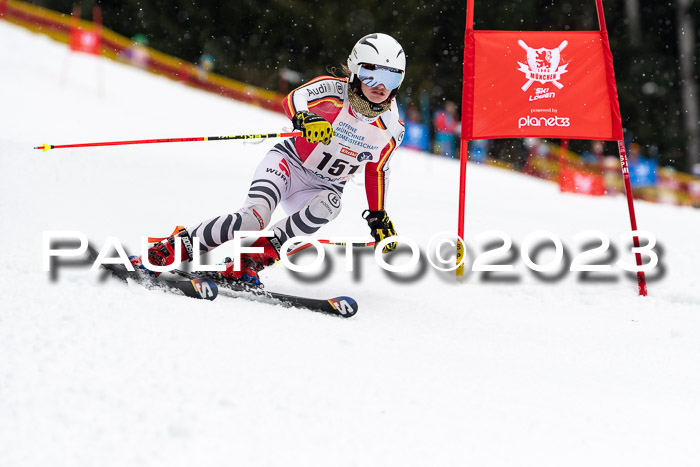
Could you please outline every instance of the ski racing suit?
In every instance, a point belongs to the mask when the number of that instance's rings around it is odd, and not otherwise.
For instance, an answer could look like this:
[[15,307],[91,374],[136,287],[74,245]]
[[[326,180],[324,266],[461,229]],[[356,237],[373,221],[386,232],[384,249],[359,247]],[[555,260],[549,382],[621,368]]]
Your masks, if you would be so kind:
[[256,170],[243,207],[236,212],[212,218],[188,229],[192,237],[199,236],[201,252],[206,252],[232,239],[236,230],[258,231],[266,228],[276,207],[281,204],[288,215],[269,228],[281,244],[293,237],[310,235],[337,217],[341,209],[341,198],[345,184],[350,177],[364,170],[366,195],[369,209],[373,211],[385,209],[390,160],[404,137],[404,123],[399,119],[396,101],[392,100],[390,109],[373,119],[356,113],[349,105],[347,79],[327,76],[320,76],[291,92],[283,101],[284,111],[290,119],[299,111],[307,110],[321,116],[331,123],[334,133],[329,145],[310,143],[303,137],[289,138],[274,146],[265,156]]

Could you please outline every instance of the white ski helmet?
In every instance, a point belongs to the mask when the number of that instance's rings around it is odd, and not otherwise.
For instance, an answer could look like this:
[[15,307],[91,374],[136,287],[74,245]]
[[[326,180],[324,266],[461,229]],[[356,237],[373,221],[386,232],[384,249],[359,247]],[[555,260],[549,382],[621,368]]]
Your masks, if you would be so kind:
[[[349,82],[353,90],[358,91],[362,81],[372,86],[379,84],[384,84],[386,88],[391,90],[390,99],[395,96],[404,78],[406,62],[405,54],[400,44],[391,36],[381,33],[373,33],[365,36],[356,43],[348,57],[347,64],[351,74]],[[387,72],[377,78],[376,74],[360,77],[362,65],[378,67],[381,72]]]

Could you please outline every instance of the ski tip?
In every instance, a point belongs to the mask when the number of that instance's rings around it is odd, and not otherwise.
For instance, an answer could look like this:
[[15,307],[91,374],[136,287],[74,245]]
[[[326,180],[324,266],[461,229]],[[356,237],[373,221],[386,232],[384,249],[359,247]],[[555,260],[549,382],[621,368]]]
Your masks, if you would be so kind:
[[211,280],[202,278],[203,279],[192,279],[190,282],[194,288],[195,294],[190,296],[196,298],[210,300],[214,300],[218,294],[218,287],[216,283]]
[[43,150],[43,152],[45,152],[53,148],[53,146],[52,145],[44,144],[33,148],[39,150]]
[[345,318],[349,318],[353,316],[357,313],[359,307],[356,301],[350,297],[344,296],[340,296],[328,300],[328,301],[335,311],[338,316]]

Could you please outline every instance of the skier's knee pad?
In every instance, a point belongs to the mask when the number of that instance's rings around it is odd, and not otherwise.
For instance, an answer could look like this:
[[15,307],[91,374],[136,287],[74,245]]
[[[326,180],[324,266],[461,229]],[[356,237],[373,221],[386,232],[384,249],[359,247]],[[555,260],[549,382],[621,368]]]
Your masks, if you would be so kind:
[[315,218],[324,219],[328,222],[336,218],[339,214],[342,208],[341,198],[337,193],[331,190],[326,190],[319,193],[311,199],[307,205],[310,214]]

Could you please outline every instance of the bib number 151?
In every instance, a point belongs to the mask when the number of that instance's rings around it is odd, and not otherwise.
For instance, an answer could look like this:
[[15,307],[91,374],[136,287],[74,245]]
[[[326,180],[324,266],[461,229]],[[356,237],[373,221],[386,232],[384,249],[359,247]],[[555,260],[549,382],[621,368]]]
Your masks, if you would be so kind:
[[[326,152],[323,152],[323,157],[317,167],[318,171],[325,171],[332,176],[351,175],[359,169],[360,165],[350,165],[350,163],[340,158],[336,158],[332,165],[327,169],[326,167],[330,161],[334,156],[330,153]],[[345,169],[349,167],[350,169],[347,174],[344,174]]]

